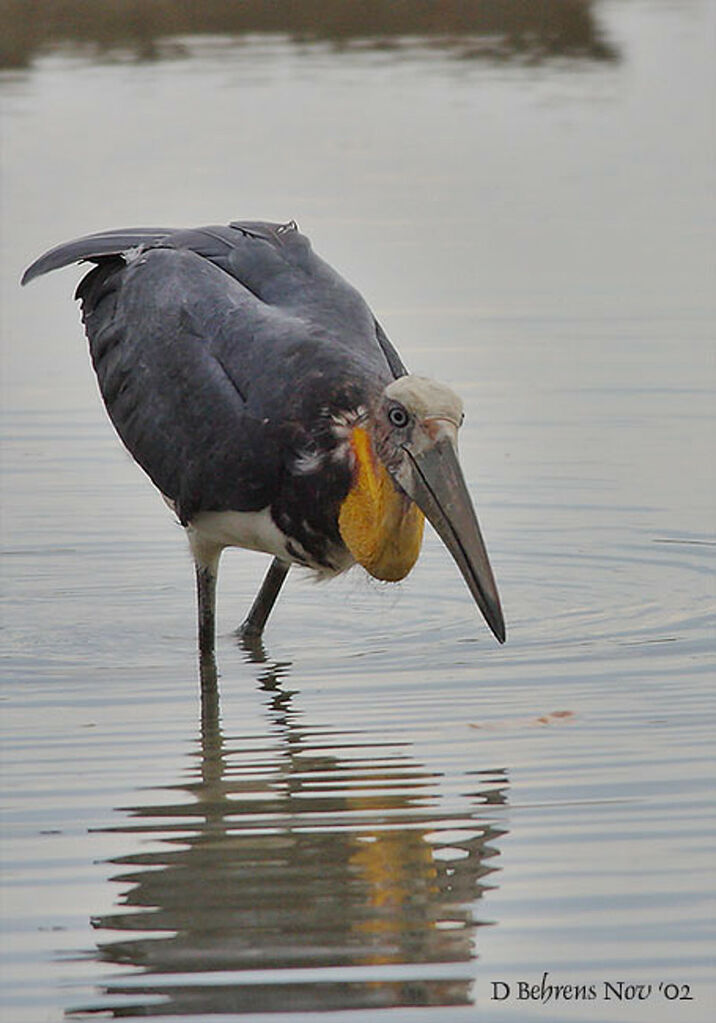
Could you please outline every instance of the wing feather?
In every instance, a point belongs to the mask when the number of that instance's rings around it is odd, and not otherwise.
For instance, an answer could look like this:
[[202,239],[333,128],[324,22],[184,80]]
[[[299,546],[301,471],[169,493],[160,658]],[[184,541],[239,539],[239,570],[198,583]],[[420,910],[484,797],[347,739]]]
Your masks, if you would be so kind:
[[95,233],[54,247],[35,260],[25,271],[21,279],[21,284],[25,285],[37,277],[54,270],[82,261],[96,261],[104,257],[121,254],[143,246],[152,246],[161,244],[175,231],[165,228],[131,228]]
[[406,369],[361,295],[312,250],[309,240],[291,225],[238,221],[228,225],[192,229],[132,228],[96,233],[53,248],[27,268],[22,283],[76,261],[99,264],[84,277],[77,290],[94,365],[107,410],[124,444],[162,492],[174,501],[185,524],[200,510],[257,510],[272,504],[283,485],[295,455],[326,429],[326,411],[356,408]]

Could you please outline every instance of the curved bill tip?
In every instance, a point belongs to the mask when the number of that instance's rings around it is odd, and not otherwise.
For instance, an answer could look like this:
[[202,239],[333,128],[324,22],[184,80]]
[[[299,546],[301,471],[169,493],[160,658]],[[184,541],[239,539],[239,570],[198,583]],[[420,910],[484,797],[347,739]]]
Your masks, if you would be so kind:
[[483,614],[488,625],[499,643],[502,644],[506,641],[506,628],[502,611],[498,600],[497,604],[491,607],[488,612],[483,609]]
[[506,629],[497,588],[475,512],[453,445],[447,436],[418,454],[405,449],[411,460],[413,468],[413,498],[448,548],[485,620],[498,642],[505,643]]

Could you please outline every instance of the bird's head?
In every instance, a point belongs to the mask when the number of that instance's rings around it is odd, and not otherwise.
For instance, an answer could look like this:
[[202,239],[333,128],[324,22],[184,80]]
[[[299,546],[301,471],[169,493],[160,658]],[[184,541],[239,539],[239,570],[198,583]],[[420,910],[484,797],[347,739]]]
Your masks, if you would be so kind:
[[488,625],[501,643],[505,638],[505,628],[498,593],[473,506],[458,460],[457,435],[463,420],[463,402],[449,387],[425,378],[408,374],[388,384],[366,418],[352,429],[351,438],[354,465],[353,485],[340,510],[339,526],[344,542],[356,559],[376,578],[391,580],[401,579],[410,571],[418,557],[422,538],[423,515],[429,520],[455,560]]

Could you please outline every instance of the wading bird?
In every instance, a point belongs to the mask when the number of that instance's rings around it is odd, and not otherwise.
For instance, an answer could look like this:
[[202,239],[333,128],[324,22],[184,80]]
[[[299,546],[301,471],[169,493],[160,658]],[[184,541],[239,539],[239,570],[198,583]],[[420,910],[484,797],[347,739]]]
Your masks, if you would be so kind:
[[106,408],[121,439],[185,527],[196,567],[200,654],[213,656],[215,640],[215,595],[219,557],[227,545],[267,552],[274,559],[240,633],[259,636],[292,563],[330,577],[359,562],[377,580],[398,581],[409,573],[419,555],[425,515],[449,549],[493,634],[503,643],[505,628],[494,578],[457,455],[457,432],[463,420],[462,402],[448,387],[409,373],[361,295],[318,256],[294,223],[241,222],[195,229],[125,229],[95,234],[52,248],[25,271],[23,284],[46,272],[83,260],[96,264],[76,289],[92,358]]

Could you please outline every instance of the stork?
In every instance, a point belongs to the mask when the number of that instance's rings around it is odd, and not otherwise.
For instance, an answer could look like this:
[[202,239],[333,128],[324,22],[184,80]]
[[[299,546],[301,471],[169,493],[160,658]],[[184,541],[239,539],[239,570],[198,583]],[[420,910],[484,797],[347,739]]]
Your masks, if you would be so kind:
[[225,547],[241,547],[273,555],[271,566],[240,631],[245,636],[260,636],[291,564],[303,566],[324,577],[342,573],[358,562],[374,578],[393,582],[405,578],[419,557],[425,516],[447,546],[496,640],[505,641],[505,627],[494,577],[457,454],[457,436],[464,417],[461,399],[448,387],[409,372],[360,293],[318,256],[295,223],[239,222],[193,229],[131,228],[91,234],[48,250],[25,271],[21,283],[75,262],[95,263],[76,288],[89,347],[105,406],[121,440],[164,497],[186,531],[196,569],[199,649],[202,657],[214,657],[216,584],[220,556]]

